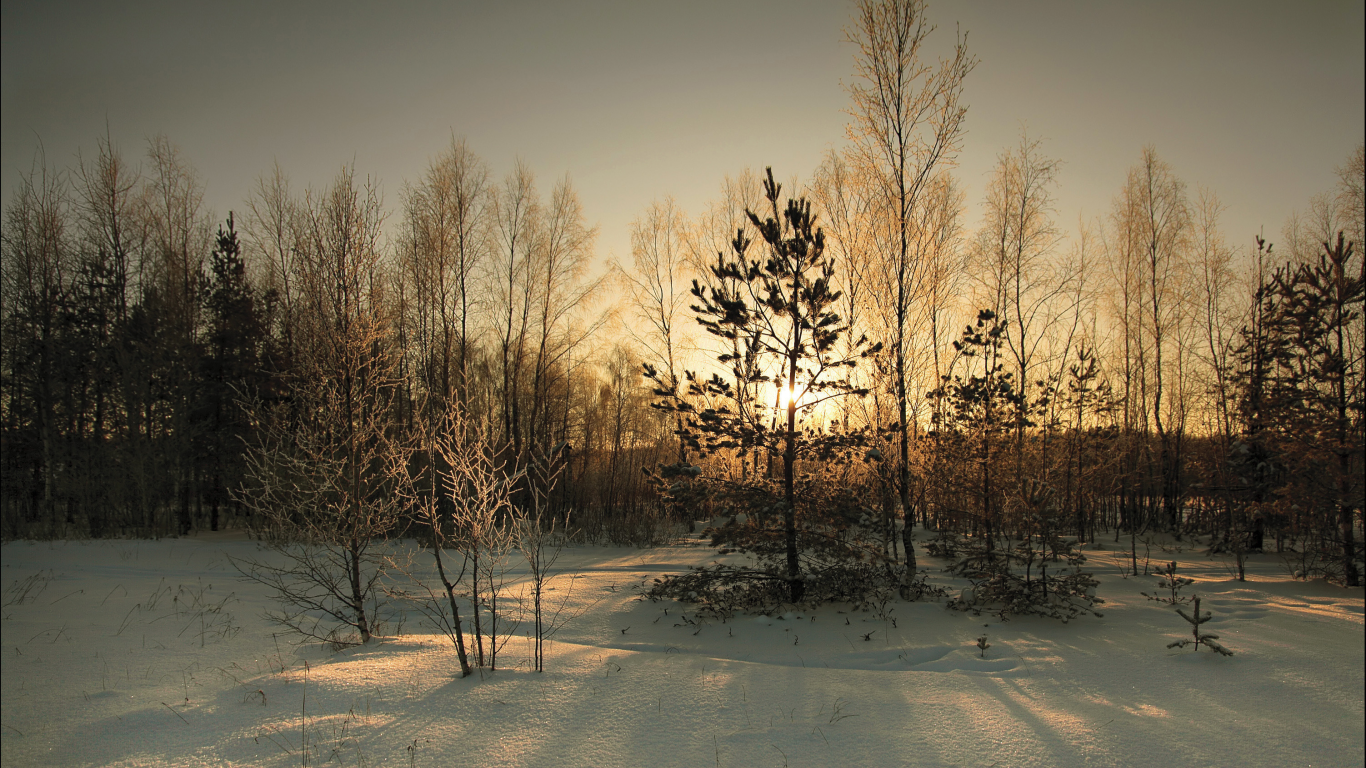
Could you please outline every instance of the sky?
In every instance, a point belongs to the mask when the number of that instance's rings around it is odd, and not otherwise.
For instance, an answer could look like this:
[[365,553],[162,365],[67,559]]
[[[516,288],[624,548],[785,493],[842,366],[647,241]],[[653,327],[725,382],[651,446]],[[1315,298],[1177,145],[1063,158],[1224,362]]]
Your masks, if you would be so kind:
[[[345,163],[379,181],[395,222],[404,182],[417,180],[432,157],[461,136],[501,179],[520,157],[535,171],[543,195],[568,174],[598,235],[597,256],[629,258],[629,223],[654,201],[671,195],[691,214],[716,197],[725,176],[771,165],[780,179],[809,177],[826,151],[844,146],[854,46],[845,40],[853,4],[840,2],[392,2],[119,2],[4,0],[1,182],[5,204],[41,155],[50,167],[69,168],[107,132],[128,160],[141,159],[150,136],[165,134],[199,173],[215,218],[241,208],[255,181],[278,161],[296,189],[325,187]],[[930,2],[934,54],[946,53],[961,32],[979,62],[966,81],[967,132],[956,170],[968,200],[967,227],[978,226],[980,200],[996,157],[1026,132],[1061,162],[1055,217],[1063,229],[1106,214],[1143,146],[1150,143],[1194,193],[1207,186],[1228,206],[1222,223],[1230,241],[1247,245],[1262,228],[1274,242],[1287,216],[1336,184],[1336,170],[1366,135],[1366,13],[1361,2],[980,2]]]

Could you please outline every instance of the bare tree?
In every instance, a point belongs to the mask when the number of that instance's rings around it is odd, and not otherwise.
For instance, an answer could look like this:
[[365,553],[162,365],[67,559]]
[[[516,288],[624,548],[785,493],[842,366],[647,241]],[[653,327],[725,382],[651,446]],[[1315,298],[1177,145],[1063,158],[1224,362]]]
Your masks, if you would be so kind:
[[1159,441],[1156,468],[1152,467],[1151,452],[1145,451],[1148,477],[1156,480],[1167,526],[1174,525],[1179,513],[1177,503],[1180,490],[1180,448],[1184,433],[1180,398],[1169,397],[1176,366],[1183,362],[1178,347],[1182,326],[1191,216],[1184,184],[1150,146],[1144,148],[1140,162],[1130,169],[1127,183],[1117,199],[1113,216],[1115,231],[1114,253],[1123,275],[1124,307],[1122,322],[1126,331],[1126,365],[1132,373],[1127,376],[1126,409],[1138,413],[1143,437],[1150,427]]
[[576,578],[572,578],[559,603],[553,610],[547,604],[547,586],[555,575],[553,570],[563,549],[568,522],[562,524],[550,508],[550,495],[563,468],[563,451],[548,455],[540,454],[533,457],[530,471],[536,475],[531,484],[533,500],[526,510],[515,518],[517,547],[524,557],[528,567],[532,606],[533,669],[539,673],[545,670],[545,641],[551,638],[562,625],[563,610],[571,596]]
[[[536,348],[532,371],[533,394],[530,421],[533,432],[533,448],[550,453],[552,445],[566,441],[568,406],[574,353],[602,322],[576,322],[576,315],[587,303],[603,282],[602,278],[585,282],[584,278],[591,263],[597,230],[586,225],[581,203],[567,176],[555,186],[548,207],[541,209],[544,215],[536,248],[528,295],[534,296],[534,328]],[[552,400],[557,390],[562,393],[565,411],[552,412]]]
[[495,236],[496,255],[490,259],[491,281],[495,287],[494,294],[498,303],[494,322],[498,335],[502,434],[510,444],[514,457],[521,457],[523,450],[523,374],[527,361],[527,340],[534,302],[532,263],[538,239],[541,214],[532,171],[521,161],[504,181],[495,198]]
[[[650,356],[645,364],[659,371],[659,385],[671,392],[682,390],[685,334],[680,321],[687,304],[688,286],[693,274],[687,258],[687,221],[671,197],[653,204],[632,223],[632,265],[613,264],[614,271],[621,281],[630,304],[631,321],[627,323],[630,334]],[[688,458],[686,444],[680,439],[678,443],[678,462],[686,462]],[[676,420],[676,426],[681,428],[681,420]]]
[[1233,415],[1230,410],[1232,394],[1228,376],[1231,369],[1231,355],[1235,342],[1234,331],[1239,325],[1240,316],[1232,306],[1232,293],[1235,283],[1234,249],[1227,244],[1219,227],[1219,218],[1225,208],[1212,191],[1200,188],[1194,214],[1194,247],[1195,265],[1198,271],[1196,292],[1202,347],[1199,357],[1204,365],[1204,372],[1215,409],[1207,417],[1214,423],[1210,433],[1219,436],[1226,452],[1233,430]]
[[1345,236],[1360,247],[1366,239],[1366,202],[1366,146],[1359,144],[1356,149],[1342,166],[1337,169],[1339,180],[1339,187],[1336,195],[1339,207],[1343,213]]
[[[496,608],[495,582],[491,561],[506,550],[512,528],[504,521],[512,510],[510,500],[511,483],[483,424],[469,419],[456,403],[433,423],[420,420],[415,424],[414,441],[406,450],[392,454],[390,468],[397,493],[414,512],[425,530],[424,544],[432,554],[440,588],[429,584],[412,568],[404,568],[420,592],[411,598],[426,617],[454,643],[463,677],[471,675],[473,666],[483,666],[496,658],[496,625],[489,623],[490,650],[486,655],[484,617]],[[473,638],[467,642],[460,601],[468,599]],[[451,548],[461,557],[458,569],[446,559]]]
[[1359,145],[1343,165],[1337,168],[1338,182],[1336,190],[1311,197],[1307,211],[1292,211],[1282,230],[1282,248],[1295,265],[1313,265],[1318,262],[1324,243],[1332,243],[1340,230],[1348,242],[1361,243],[1366,222],[1366,204],[1363,200],[1366,172],[1363,167],[1363,146]]
[[1056,301],[1067,296],[1068,278],[1055,270],[1052,258],[1061,237],[1053,221],[1052,197],[1060,162],[1042,154],[1040,141],[1022,134],[1018,147],[1002,153],[988,186],[984,203],[984,220],[976,246],[977,257],[983,264],[977,274],[985,283],[983,304],[1006,322],[1005,344],[1014,363],[1015,380],[1019,390],[1014,420],[1016,484],[1023,484],[1026,428],[1029,424],[1032,405],[1029,388],[1037,377],[1033,368],[1048,337],[1048,328],[1065,317]]
[[310,611],[319,611],[356,631],[362,644],[372,637],[377,584],[385,562],[373,549],[397,521],[398,504],[387,487],[393,413],[398,404],[397,360],[385,290],[386,275],[379,240],[382,218],[378,192],[372,185],[358,186],[352,168],[344,167],[330,188],[309,198],[301,247],[301,353],[305,372],[294,388],[293,411],[256,406],[267,437],[247,450],[248,481],[238,498],[261,517],[283,563],[245,562],[238,566],[243,573],[275,589],[284,607],[276,619],[307,637],[342,643],[349,641],[308,618]]
[[935,67],[921,61],[922,47],[935,28],[927,22],[923,0],[863,0],[856,11],[855,28],[845,34],[859,48],[855,58],[857,78],[850,87],[852,121],[848,128],[855,163],[871,183],[882,225],[891,236],[885,256],[891,281],[885,324],[891,335],[886,341],[895,391],[899,443],[898,488],[901,505],[909,520],[903,534],[908,563],[912,565],[910,473],[910,324],[912,308],[918,299],[919,254],[915,248],[914,215],[924,191],[941,168],[952,161],[961,140],[967,108],[960,101],[964,80],[975,64],[961,36],[951,57]]
[[206,273],[204,259],[210,251],[210,226],[202,210],[203,188],[196,172],[186,163],[175,146],[164,135],[149,139],[148,166],[141,193],[142,216],[147,238],[146,252],[151,261],[149,279],[144,298],[143,307],[155,311],[160,328],[158,343],[160,376],[165,383],[160,398],[168,402],[161,444],[166,447],[179,533],[187,534],[193,526],[191,503],[200,496],[194,458],[201,425],[195,423],[192,413],[197,397],[197,343],[201,327],[202,294]]
[[178,149],[164,136],[159,135],[149,140],[148,153],[149,170],[144,179],[141,202],[148,239],[147,245],[155,284],[168,308],[177,333],[181,334],[180,343],[189,345],[199,324],[198,314],[202,303],[199,298],[204,256],[210,251],[211,234],[207,219],[202,210],[203,188],[196,172],[184,161]]
[[61,397],[60,338],[64,309],[73,277],[71,234],[67,229],[71,204],[64,175],[48,169],[41,154],[33,170],[23,176],[12,201],[5,207],[3,237],[0,241],[0,303],[4,308],[3,345],[4,421],[7,426],[23,424],[37,436],[38,450],[25,474],[35,475],[42,489],[31,495],[39,499],[38,509],[29,510],[27,522],[36,522],[35,518],[59,531],[56,507],[59,465],[58,402]]
[[[870,300],[866,293],[875,286],[875,281],[868,279],[867,265],[877,248],[869,233],[870,218],[869,201],[855,169],[844,156],[832,149],[828,151],[809,185],[812,199],[823,217],[828,251],[844,270],[847,276],[840,303],[840,313],[851,329],[861,332],[869,331],[865,316]],[[849,421],[848,408],[862,405],[860,399],[846,399],[839,404],[845,408],[842,421],[847,428]],[[850,349],[858,338],[846,335],[844,342]],[[853,371],[850,376],[857,377],[861,372]]]
[[512,511],[511,493],[517,477],[508,475],[506,462],[482,425],[471,422],[456,409],[452,408],[435,440],[436,453],[444,466],[444,491],[451,502],[450,533],[446,540],[458,550],[470,567],[472,615],[475,637],[476,664],[495,668],[499,643],[499,600],[506,556],[514,541],[514,526],[508,514]]
[[304,235],[304,219],[301,203],[292,195],[287,178],[276,161],[269,175],[260,176],[246,202],[247,214],[244,220],[244,230],[254,266],[255,280],[276,301],[279,318],[279,336],[283,344],[286,360],[294,356],[296,319],[300,302],[301,249]]
[[404,189],[405,220],[398,242],[403,278],[412,297],[415,333],[412,341],[420,357],[416,366],[428,408],[440,414],[455,401],[468,411],[469,365],[473,332],[477,272],[488,251],[491,206],[487,167],[469,150],[463,140],[452,140],[450,147],[431,162],[421,183]]
[[107,136],[99,141],[95,158],[88,161],[78,155],[75,183],[85,249],[107,261],[116,294],[116,322],[126,321],[129,308],[137,297],[128,293],[140,287],[137,282],[142,241],[146,238],[137,223],[137,200],[134,194],[142,182],[137,170],[129,166],[114,146],[111,137]]
[[233,560],[240,573],[272,590],[280,607],[267,617],[307,639],[339,646],[369,642],[376,629],[381,593],[379,585],[388,561],[382,550],[382,538],[394,528],[400,513],[398,499],[380,492],[382,471],[390,461],[386,418],[372,409],[361,419],[351,418],[343,431],[332,423],[332,415],[346,409],[346,394],[336,387],[312,393],[313,412],[296,421],[281,407],[258,406],[253,412],[258,424],[266,425],[258,441],[246,453],[246,480],[235,498],[256,515],[258,531],[271,555],[267,558]]
[[94,358],[95,367],[91,397],[94,413],[91,426],[97,444],[115,436],[122,438],[121,455],[122,470],[117,485],[110,483],[105,504],[124,508],[134,524],[152,531],[156,504],[152,485],[154,382],[155,378],[133,344],[114,342],[128,331],[133,308],[142,300],[147,280],[143,279],[147,234],[140,211],[139,192],[143,183],[139,173],[122,156],[107,132],[92,159],[78,155],[75,183],[81,247],[84,253],[82,270],[99,279],[88,281],[90,303],[96,307],[94,335],[100,348]]

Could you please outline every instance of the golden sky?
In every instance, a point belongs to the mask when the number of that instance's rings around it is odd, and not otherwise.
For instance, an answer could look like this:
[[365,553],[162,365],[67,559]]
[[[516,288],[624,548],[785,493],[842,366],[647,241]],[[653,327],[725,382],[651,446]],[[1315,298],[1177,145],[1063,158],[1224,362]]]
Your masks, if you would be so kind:
[[[3,190],[6,202],[41,141],[51,166],[70,167],[79,148],[90,154],[106,127],[129,160],[141,157],[148,135],[165,133],[199,171],[216,218],[241,205],[255,179],[277,159],[297,189],[327,184],[344,162],[381,180],[389,207],[398,208],[400,190],[455,133],[502,176],[520,156],[535,170],[543,193],[569,173],[592,223],[599,225],[598,256],[628,256],[630,221],[655,198],[671,195],[693,213],[715,194],[725,175],[772,165],[780,179],[808,176],[828,148],[842,146],[853,47],[842,40],[852,6],[838,2],[359,2],[4,2],[3,6]],[[1199,184],[1212,188],[1229,208],[1223,224],[1233,243],[1248,243],[1259,226],[1275,241],[1286,216],[1335,183],[1334,171],[1366,134],[1366,23],[1362,2],[930,2],[929,15],[942,48],[962,29],[980,63],[967,81],[968,131],[959,165],[973,229],[983,188],[997,154],[1017,141],[1022,127],[1045,140],[1044,153],[1064,161],[1057,194],[1058,224],[1074,230],[1078,217],[1104,215],[1144,144],[1151,143],[1194,193]]]

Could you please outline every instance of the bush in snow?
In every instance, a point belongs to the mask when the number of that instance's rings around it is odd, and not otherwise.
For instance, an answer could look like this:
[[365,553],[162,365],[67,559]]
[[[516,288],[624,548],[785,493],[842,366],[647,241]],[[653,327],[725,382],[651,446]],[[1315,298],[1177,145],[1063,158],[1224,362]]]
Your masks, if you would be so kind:
[[1103,615],[1093,607],[1104,601],[1093,594],[1098,582],[1088,573],[1075,568],[1064,568],[1062,572],[1049,575],[1045,565],[1041,570],[1040,578],[1030,579],[1007,568],[1002,569],[973,580],[971,587],[962,591],[959,596],[949,601],[948,607],[957,610],[972,610],[976,615],[985,610],[994,613],[1003,621],[1014,615],[1033,615],[1057,619],[1065,623],[1076,617],[1089,614],[1099,617]]
[[737,612],[772,613],[784,605],[812,606],[824,603],[847,603],[858,611],[885,604],[894,596],[912,600],[942,596],[943,591],[927,585],[923,571],[911,571],[890,556],[882,532],[884,519],[864,502],[874,492],[852,464],[851,450],[830,451],[826,472],[802,474],[795,480],[799,507],[794,530],[802,598],[793,604],[789,569],[784,490],[778,482],[760,477],[738,482],[670,469],[677,479],[668,492],[698,495],[703,487],[709,503],[722,515],[731,514],[730,520],[703,532],[721,555],[747,555],[750,564],[719,564],[659,578],[643,594],[651,600],[675,599],[696,605],[698,617],[726,620]]
[[948,571],[968,577],[972,585],[948,603],[948,607],[980,614],[984,610],[994,612],[1004,621],[1012,615],[1035,615],[1058,619],[1064,622],[1085,614],[1103,615],[1093,608],[1103,602],[1093,594],[1098,583],[1089,573],[1080,569],[1086,557],[1074,548],[1073,540],[1056,535],[1056,528],[1037,521],[1028,534],[1011,547],[988,547],[983,538],[967,541],[963,554]]
[[[775,614],[789,601],[785,573],[717,563],[711,566],[694,568],[684,573],[657,578],[644,592],[644,597],[653,601],[674,599],[694,606],[698,618],[725,621],[739,613]],[[885,563],[859,562],[834,562],[803,574],[805,589],[803,605],[811,606],[824,603],[844,603],[859,611],[875,610],[885,613],[885,606],[904,586],[904,576]],[[945,591],[926,583],[924,574],[920,572],[912,582],[913,590],[918,597],[940,597]]]
[[1198,651],[1198,647],[1203,644],[1220,654],[1226,656],[1233,656],[1233,652],[1225,648],[1217,642],[1218,635],[1201,633],[1200,626],[1212,618],[1212,614],[1208,612],[1200,613],[1200,600],[1197,595],[1193,601],[1193,615],[1188,615],[1182,608],[1177,607],[1177,613],[1191,625],[1192,638],[1182,638],[1168,644],[1166,648],[1182,648],[1189,644],[1194,646],[1192,651]]

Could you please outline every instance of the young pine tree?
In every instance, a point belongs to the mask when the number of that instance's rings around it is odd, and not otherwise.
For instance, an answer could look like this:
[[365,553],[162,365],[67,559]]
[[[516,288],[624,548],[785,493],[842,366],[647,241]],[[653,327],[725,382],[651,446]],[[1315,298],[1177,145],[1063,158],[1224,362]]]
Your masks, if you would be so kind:
[[1198,651],[1199,645],[1205,645],[1213,651],[1225,656],[1233,656],[1233,652],[1225,648],[1218,641],[1219,635],[1202,633],[1200,627],[1212,618],[1212,613],[1207,611],[1202,613],[1200,609],[1200,599],[1197,595],[1193,600],[1193,613],[1188,615],[1180,606],[1176,608],[1177,613],[1191,625],[1192,638],[1182,638],[1168,644],[1166,648],[1182,648],[1188,645],[1193,645],[1193,651]]
[[[730,256],[719,253],[708,286],[693,281],[696,319],[709,333],[727,342],[717,360],[734,374],[735,384],[716,374],[705,381],[688,371],[689,395],[704,406],[695,406],[662,381],[660,391],[671,397],[657,406],[681,415],[683,441],[702,455],[733,448],[766,450],[771,456],[781,452],[781,494],[775,504],[769,504],[757,478],[734,497],[754,500],[767,509],[779,507],[782,517],[781,545],[775,549],[771,529],[752,525],[723,542],[737,549],[765,556],[781,553],[781,570],[791,602],[801,602],[805,593],[799,541],[804,501],[798,487],[798,460],[823,462],[843,447],[859,442],[860,434],[809,429],[803,423],[823,401],[865,393],[850,383],[848,373],[858,362],[879,350],[861,338],[851,346],[837,343],[850,328],[836,310],[835,262],[825,251],[825,238],[806,199],[781,201],[781,189],[769,168],[763,187],[769,208],[765,215],[747,210],[748,220],[763,241],[759,255],[743,230],[736,233]],[[756,394],[776,384],[778,407],[771,411],[755,404],[769,400]],[[659,381],[659,373],[647,367],[646,375]]]

